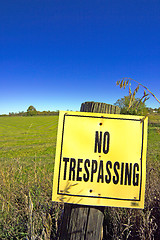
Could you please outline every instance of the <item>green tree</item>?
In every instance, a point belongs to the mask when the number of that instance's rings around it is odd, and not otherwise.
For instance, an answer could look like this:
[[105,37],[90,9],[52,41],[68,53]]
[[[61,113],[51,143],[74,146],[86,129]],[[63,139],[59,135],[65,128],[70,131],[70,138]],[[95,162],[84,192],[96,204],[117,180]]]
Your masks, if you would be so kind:
[[27,114],[28,116],[32,116],[37,115],[37,111],[35,107],[31,105],[30,105],[27,110]]
[[[115,104],[113,104],[121,108],[121,114],[125,114],[140,115],[146,115],[147,113],[147,109],[145,103],[141,102],[139,98],[135,98],[134,103],[133,101],[132,107],[129,108],[130,100],[130,96],[125,96],[122,98],[117,100]],[[137,102],[140,101],[140,104],[139,102],[138,106],[135,104],[133,104]]]

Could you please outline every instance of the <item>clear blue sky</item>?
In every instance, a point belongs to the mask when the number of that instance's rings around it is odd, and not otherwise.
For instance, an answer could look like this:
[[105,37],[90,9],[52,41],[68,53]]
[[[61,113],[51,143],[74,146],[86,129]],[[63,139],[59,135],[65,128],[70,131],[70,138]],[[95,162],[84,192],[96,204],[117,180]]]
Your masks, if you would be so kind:
[[[11,112],[26,111],[29,105],[33,105],[38,110],[79,110],[82,102],[89,101],[95,101],[104,102],[112,104],[118,99],[128,94],[128,90],[122,90],[116,86],[116,81],[124,77],[129,77],[139,81],[150,89],[160,99],[160,0],[4,0],[0,0],[0,114],[7,114]],[[153,107],[159,107],[159,104],[151,97],[147,105]],[[132,84],[132,89],[137,85]]]

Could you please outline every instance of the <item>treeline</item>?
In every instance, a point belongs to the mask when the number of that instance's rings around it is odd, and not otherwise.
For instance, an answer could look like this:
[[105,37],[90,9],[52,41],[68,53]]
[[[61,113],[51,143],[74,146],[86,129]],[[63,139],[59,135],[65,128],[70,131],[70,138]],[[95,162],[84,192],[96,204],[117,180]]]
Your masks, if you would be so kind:
[[155,109],[151,108],[147,108],[148,112],[151,113],[155,113],[160,114],[160,108],[153,108]]
[[42,115],[40,116],[45,115],[43,116],[48,115],[58,115],[59,114],[59,110],[55,111],[37,111],[33,114],[34,113],[29,114],[28,112],[23,112],[23,111],[18,113],[14,113],[14,112],[9,113],[9,115],[0,115],[3,116],[37,116]]
[[53,115],[57,115],[59,114],[59,110],[53,111],[48,111],[50,110],[46,111],[37,111],[35,107],[31,105],[32,106],[29,106],[26,112],[22,111],[17,113],[15,112],[9,112],[9,114],[7,115],[8,114],[4,114],[0,115],[0,116],[43,116],[44,114],[44,116],[48,115],[46,116]]

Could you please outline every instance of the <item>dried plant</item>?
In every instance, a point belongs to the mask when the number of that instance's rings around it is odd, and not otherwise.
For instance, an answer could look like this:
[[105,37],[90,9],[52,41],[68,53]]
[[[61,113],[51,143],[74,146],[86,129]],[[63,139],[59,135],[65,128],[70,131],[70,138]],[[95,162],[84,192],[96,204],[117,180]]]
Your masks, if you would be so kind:
[[[119,86],[124,89],[127,87],[125,86],[129,86],[129,93],[130,99],[129,103],[128,110],[131,108],[136,108],[138,107],[140,103],[145,103],[149,98],[149,94],[153,96],[156,100],[156,102],[157,100],[159,104],[160,102],[156,96],[145,86],[143,85],[139,82],[133,79],[129,78],[123,78],[123,79],[116,82],[116,85]],[[138,91],[140,86],[144,88],[143,96],[139,99],[137,100],[136,101],[135,96]],[[135,88],[133,92],[132,93],[131,86],[131,81],[133,81],[137,83],[138,84],[136,88]]]

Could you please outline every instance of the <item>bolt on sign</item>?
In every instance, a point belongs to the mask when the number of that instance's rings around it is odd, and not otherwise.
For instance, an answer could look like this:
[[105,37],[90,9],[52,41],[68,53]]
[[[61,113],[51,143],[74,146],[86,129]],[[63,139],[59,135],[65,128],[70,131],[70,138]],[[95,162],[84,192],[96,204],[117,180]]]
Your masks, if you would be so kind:
[[120,115],[112,114],[60,111],[58,128],[56,152],[54,174],[52,200],[55,201],[75,204],[79,204],[99,206],[108,206],[134,208],[144,208],[145,179],[146,177],[146,158],[147,136],[147,131],[148,119],[142,116]]

